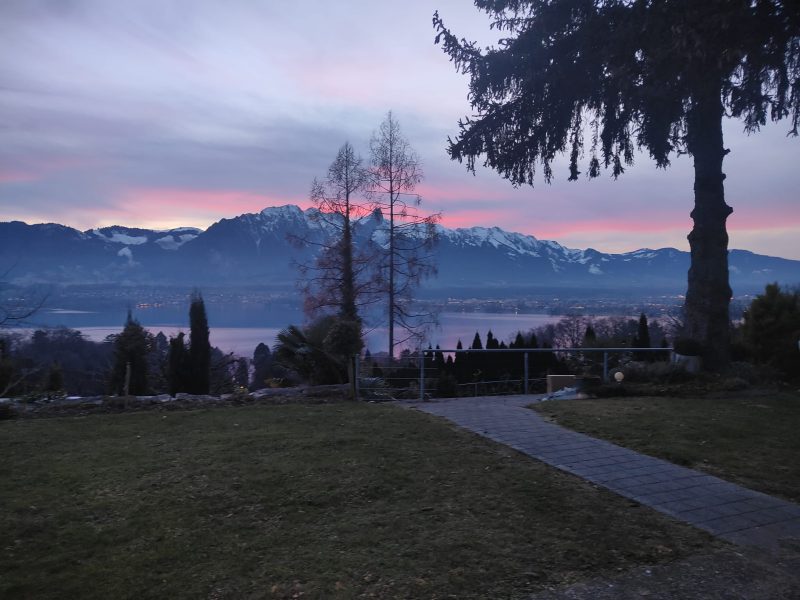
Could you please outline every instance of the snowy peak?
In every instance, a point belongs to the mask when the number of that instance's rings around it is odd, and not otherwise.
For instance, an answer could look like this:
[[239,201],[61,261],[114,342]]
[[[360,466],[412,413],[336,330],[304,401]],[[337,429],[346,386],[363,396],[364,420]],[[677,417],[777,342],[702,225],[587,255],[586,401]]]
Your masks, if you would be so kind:
[[177,228],[164,232],[157,232],[166,234],[154,240],[153,242],[165,250],[176,250],[186,243],[198,237],[203,231],[193,228]]
[[304,214],[303,210],[299,207],[295,205],[285,205],[277,207],[265,207],[259,214],[266,219],[273,221],[283,219],[295,220],[303,218]]
[[517,233],[507,232],[497,227],[478,227],[449,229],[442,226],[437,226],[437,230],[440,236],[454,243],[466,246],[490,246],[497,249],[501,248],[522,254],[529,254],[533,256],[539,256],[540,242],[533,236]]
[[[155,244],[166,250],[176,250],[187,242],[192,240],[202,233],[200,229],[188,227],[182,227],[166,230],[153,230],[120,226],[114,226],[92,229],[83,234],[110,244],[117,244],[125,247],[140,246],[147,244]],[[119,254],[121,256],[128,256],[130,252]]]

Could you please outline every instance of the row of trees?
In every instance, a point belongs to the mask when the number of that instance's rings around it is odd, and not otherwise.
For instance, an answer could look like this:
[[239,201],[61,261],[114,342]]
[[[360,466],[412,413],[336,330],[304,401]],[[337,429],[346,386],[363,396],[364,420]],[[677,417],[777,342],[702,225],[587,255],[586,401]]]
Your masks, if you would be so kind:
[[[202,295],[195,290],[190,299],[190,328],[188,348],[183,331],[170,339],[166,351],[166,379],[168,390],[171,395],[181,392],[195,394],[208,394],[210,390],[212,349],[210,344],[208,321]],[[122,394],[144,395],[151,391],[150,378],[152,370],[152,355],[164,355],[164,339],[156,340],[154,336],[142,327],[129,310],[123,331],[112,339],[114,348],[114,358],[110,386],[113,393]]]
[[[339,383],[347,380],[347,365],[331,331],[338,320],[332,316],[303,331],[295,328],[296,339],[284,338],[274,355],[266,344],[258,344],[251,360],[229,356],[207,344],[207,321],[201,297],[193,297],[195,332],[187,349],[183,333],[169,340],[161,331],[153,337],[129,314],[124,331],[99,343],[88,341],[77,331],[64,328],[35,331],[30,338],[8,332],[0,338],[0,396],[51,395],[67,391],[84,395],[123,393],[127,364],[131,363],[129,393],[189,392],[204,393],[192,386],[191,347],[194,343],[209,350],[209,393],[224,393],[247,387],[252,390],[290,382],[293,376],[316,383]],[[526,333],[519,332],[508,343],[487,332],[485,343],[477,331],[468,349],[495,349],[554,348],[554,354],[530,353],[529,376],[533,378],[548,373],[598,370],[600,357],[589,353],[558,357],[558,348],[665,347],[668,333],[674,345],[674,332],[659,321],[649,322],[644,314],[638,320],[615,317],[593,318],[573,315]],[[767,378],[797,379],[797,365],[800,360],[800,292],[771,284],[747,308],[742,323],[732,329],[734,360],[746,360],[766,368]],[[478,381],[517,380],[522,377],[523,364],[518,356],[506,354],[469,353],[445,356],[437,347],[425,351],[427,371],[441,374],[439,394],[454,394],[457,385]],[[414,379],[419,373],[418,358],[404,350],[398,369],[386,371],[366,353],[364,375]],[[625,358],[637,360],[659,360],[662,354],[632,352]],[[460,339],[457,348],[464,348]]]
[[[629,352],[616,352],[610,355],[608,367],[612,369],[630,361],[651,362],[670,360],[667,352],[636,352],[635,348],[667,348],[680,343],[681,323],[676,320],[650,322],[642,313],[638,320],[619,317],[603,317],[597,318],[575,315],[564,317],[559,322],[539,327],[526,333],[519,332],[508,343],[495,337],[491,330],[486,334],[485,345],[478,331],[467,349],[459,339],[456,348],[465,352],[445,355],[438,346],[423,352],[426,375],[440,396],[459,395],[459,386],[468,386],[466,393],[472,393],[471,384],[483,383],[499,389],[519,389],[512,386],[523,379],[524,363],[519,353],[468,352],[472,350],[534,349],[552,349],[552,352],[528,354],[528,375],[531,382],[542,378],[545,374],[576,373],[599,375],[602,371],[602,357],[590,352],[558,353],[560,348],[632,348]],[[732,355],[735,361],[747,361],[758,366],[755,374],[771,382],[776,379],[797,380],[800,359],[800,290],[782,290],[778,284],[769,284],[762,295],[757,296],[745,312],[743,320],[731,327]],[[367,375],[386,377],[391,387],[403,387],[419,378],[419,356],[409,351],[403,351],[399,373],[386,372],[368,354],[365,358]]]
[[[435,225],[441,215],[422,215],[418,210],[422,198],[414,190],[423,177],[420,159],[403,134],[395,117],[390,111],[370,140],[370,159],[366,164],[348,141],[340,148],[325,177],[312,183],[311,201],[318,210],[314,216],[324,223],[329,236],[321,242],[313,242],[319,246],[315,259],[301,266],[301,285],[305,300],[304,307],[310,318],[335,315],[346,324],[338,329],[339,349],[350,356],[361,349],[361,334],[365,313],[377,307],[384,316],[388,329],[388,354],[392,358],[396,346],[407,341],[432,320],[432,314],[414,307],[413,293],[421,281],[435,273],[431,250],[436,240]],[[369,229],[357,240],[357,224],[378,213],[380,217],[377,231]],[[300,343],[301,329],[286,330],[286,342]],[[350,336],[349,342],[345,341],[347,330]],[[312,240],[298,240],[303,244]]]
[[258,389],[267,386],[271,380],[286,377],[286,370],[277,365],[268,346],[262,343],[256,347],[252,360],[225,354],[210,344],[208,320],[203,299],[198,291],[190,297],[188,337],[182,332],[169,339],[161,332],[155,335],[147,331],[129,311],[122,332],[107,337],[103,342],[88,341],[79,331],[62,328],[35,331],[30,337],[9,332],[0,337],[0,397],[7,395],[23,396],[28,394],[50,396],[67,393],[85,395],[118,394],[146,395],[156,393],[221,394],[243,388]]

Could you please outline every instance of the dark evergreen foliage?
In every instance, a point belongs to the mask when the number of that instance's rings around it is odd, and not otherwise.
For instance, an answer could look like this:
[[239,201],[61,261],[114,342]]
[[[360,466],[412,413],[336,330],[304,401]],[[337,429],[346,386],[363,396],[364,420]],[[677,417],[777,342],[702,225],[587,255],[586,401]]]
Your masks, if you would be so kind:
[[64,392],[64,380],[62,366],[57,362],[55,362],[50,365],[43,383],[43,391],[50,394]]
[[167,377],[168,389],[169,394],[174,396],[178,393],[187,392],[189,388],[189,357],[186,350],[185,339],[185,334],[180,331],[177,335],[169,340],[169,347]]
[[695,185],[694,227],[689,236],[692,256],[685,305],[687,334],[705,347],[705,365],[716,370],[728,364],[730,287],[728,281],[726,220],[732,210],[724,201],[722,162],[728,151],[722,143],[722,120],[726,113],[743,121],[746,130],[753,133],[768,120],[790,119],[790,132],[796,136],[800,122],[800,4],[795,0],[475,0],[474,5],[493,16],[493,27],[505,36],[498,46],[484,50],[452,34],[435,13],[436,38],[460,72],[470,75],[469,99],[476,116],[460,121],[460,134],[449,143],[448,153],[474,171],[477,158],[515,184],[533,184],[537,166],[548,183],[553,177],[552,163],[558,154],[569,153],[569,180],[578,179],[583,154],[588,148],[587,175],[598,177],[601,164],[617,178],[633,161],[636,148],[645,149],[660,167],[668,167],[672,154],[687,153],[694,157]]
[[66,393],[86,395],[102,394],[108,392],[108,379],[113,359],[113,345],[109,343],[99,343],[86,340],[79,331],[66,328],[36,330],[28,341],[19,341],[13,345],[8,345],[0,364],[6,364],[8,379],[0,378],[0,394],[8,383],[16,382],[13,389],[6,390],[9,394],[18,395],[37,392],[48,386],[43,384],[43,380],[51,370],[53,364],[57,364],[61,372],[62,384],[61,390]]
[[186,383],[187,391],[193,394],[208,394],[210,389],[211,367],[211,347],[209,339],[209,327],[204,302],[201,294],[197,291],[192,294],[189,314],[190,320],[190,327],[188,379]]
[[755,298],[745,313],[742,331],[745,342],[752,356],[758,363],[769,365],[783,372],[785,376],[795,380],[800,378],[800,350],[798,346],[800,339],[800,291],[783,291],[776,282],[766,286],[765,292]]
[[169,341],[166,335],[160,330],[154,337],[151,351],[149,355],[149,369],[151,381],[150,382],[151,388],[160,392],[169,389],[168,375],[169,365]]
[[123,331],[114,338],[114,362],[111,374],[110,384],[111,392],[120,396],[125,392],[126,374],[130,366],[129,395],[147,395],[150,391],[148,383],[148,354],[152,345],[152,335],[146,331],[132,315],[131,311],[129,310]]
[[483,349],[482,341],[479,332],[476,331],[472,344],[470,345],[470,349]]
[[235,392],[235,378],[237,362],[232,353],[226,354],[222,352],[218,347],[212,347],[210,354],[209,385],[209,394],[217,396]]
[[261,389],[267,386],[267,380],[273,377],[272,364],[272,354],[269,347],[263,343],[259,343],[255,348],[252,361],[253,367],[253,375],[249,386],[252,391]]
[[[632,346],[639,348],[650,348],[651,344],[648,321],[645,314],[641,313],[638,323],[637,332],[632,341]],[[635,360],[642,361],[652,361],[656,358],[656,354],[649,352],[635,352],[634,355]]]
[[443,352],[440,351],[440,347],[437,343],[434,359],[434,367],[435,371],[439,373],[443,373],[448,370],[447,364],[445,360]]
[[583,347],[590,348],[596,346],[597,340],[597,336],[595,331],[591,324],[587,325],[584,337]]
[[325,341],[331,328],[336,324],[337,318],[333,316],[327,316],[316,320],[303,329],[292,324],[278,334],[274,354],[276,361],[289,370],[302,380],[314,384],[324,384],[343,383],[347,381],[347,357],[333,354],[327,349]]

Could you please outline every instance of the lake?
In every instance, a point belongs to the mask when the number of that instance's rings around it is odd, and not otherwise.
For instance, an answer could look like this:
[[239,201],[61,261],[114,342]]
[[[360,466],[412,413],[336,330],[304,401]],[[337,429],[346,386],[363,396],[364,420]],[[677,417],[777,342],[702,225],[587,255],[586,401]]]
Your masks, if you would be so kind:
[[[482,342],[486,343],[486,334],[490,330],[497,339],[508,342],[513,339],[518,331],[526,332],[531,329],[558,321],[562,317],[543,314],[517,314],[444,312],[439,314],[439,326],[430,332],[426,340],[425,347],[430,343],[434,348],[437,344],[442,348],[453,349],[460,339],[465,348],[470,345],[477,330],[480,334]],[[232,352],[241,356],[251,356],[256,346],[262,342],[273,348],[278,332],[284,327],[210,327],[211,344],[218,347],[225,352]],[[122,328],[121,324],[117,326],[80,324],[80,315],[73,313],[69,326],[80,331],[91,341],[102,341],[106,336],[119,333]],[[388,339],[386,328],[377,328],[367,332],[366,343],[371,353],[385,352]],[[154,334],[161,331],[168,337],[173,336],[182,331],[188,334],[189,327],[170,324],[152,324],[142,320],[143,325]]]

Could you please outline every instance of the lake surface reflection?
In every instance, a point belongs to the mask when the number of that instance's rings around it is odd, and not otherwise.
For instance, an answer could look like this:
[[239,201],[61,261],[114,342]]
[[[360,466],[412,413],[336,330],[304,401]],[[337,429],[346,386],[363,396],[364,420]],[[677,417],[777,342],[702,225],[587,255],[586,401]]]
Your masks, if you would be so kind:
[[[513,339],[518,331],[526,332],[531,329],[558,321],[562,317],[543,314],[456,313],[450,312],[439,314],[439,326],[431,330],[426,338],[425,347],[430,343],[434,348],[437,344],[442,348],[453,349],[460,339],[465,348],[470,345],[476,332],[480,334],[481,340],[485,345],[487,332],[491,330],[496,339],[508,342]],[[255,347],[262,342],[273,348],[276,338],[282,327],[210,327],[211,344],[226,352],[232,352],[241,356],[252,356]],[[73,328],[78,329],[91,341],[102,341],[107,335],[120,333],[122,326],[83,326],[74,323]],[[368,331],[366,338],[367,348],[374,354],[387,351],[388,337],[386,328],[377,328]],[[159,325],[144,324],[147,329],[155,335],[161,330],[167,337],[174,336],[179,332],[189,333],[189,326]]]

